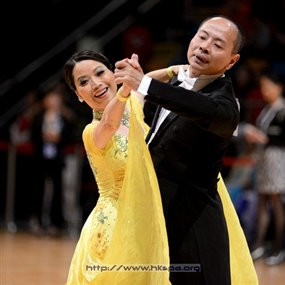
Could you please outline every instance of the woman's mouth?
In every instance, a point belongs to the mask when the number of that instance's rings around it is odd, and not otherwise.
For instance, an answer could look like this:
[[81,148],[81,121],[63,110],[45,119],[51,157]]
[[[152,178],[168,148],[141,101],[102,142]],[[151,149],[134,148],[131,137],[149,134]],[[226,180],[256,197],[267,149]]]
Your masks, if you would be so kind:
[[105,95],[108,89],[109,88],[104,88],[104,89],[97,92],[96,93],[94,96],[96,98],[97,98],[101,97]]

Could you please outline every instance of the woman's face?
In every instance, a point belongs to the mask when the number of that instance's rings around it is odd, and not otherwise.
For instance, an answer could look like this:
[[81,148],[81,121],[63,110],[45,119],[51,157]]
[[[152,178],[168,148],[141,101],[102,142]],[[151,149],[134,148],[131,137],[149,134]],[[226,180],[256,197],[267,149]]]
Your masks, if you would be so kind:
[[281,84],[276,83],[267,77],[266,76],[262,76],[260,79],[260,87],[263,99],[267,102],[267,103],[272,104],[282,95],[282,92],[283,88]]
[[92,109],[97,110],[104,110],[106,106],[109,102],[115,95],[117,91],[117,83],[116,85],[113,72],[100,62],[93,60],[86,60],[79,62],[74,66],[73,73],[74,82],[76,87],[76,94],[82,98]]

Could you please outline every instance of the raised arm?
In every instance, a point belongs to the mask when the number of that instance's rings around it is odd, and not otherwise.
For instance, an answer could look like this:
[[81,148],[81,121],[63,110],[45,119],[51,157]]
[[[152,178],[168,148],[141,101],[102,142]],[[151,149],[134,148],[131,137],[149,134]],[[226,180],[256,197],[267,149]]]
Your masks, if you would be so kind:
[[147,73],[145,74],[150,77],[158,80],[164,82],[168,82],[170,79],[178,74],[180,66],[181,66],[185,69],[188,68],[188,65],[172,65],[174,66],[170,66],[167,68],[158,69]]
[[126,102],[130,94],[130,90],[128,87],[122,86],[118,91],[115,97],[109,102],[104,111],[102,117],[100,121],[94,130],[94,140],[97,146],[102,149],[106,146],[109,141],[118,129],[119,129],[121,121],[125,108]]

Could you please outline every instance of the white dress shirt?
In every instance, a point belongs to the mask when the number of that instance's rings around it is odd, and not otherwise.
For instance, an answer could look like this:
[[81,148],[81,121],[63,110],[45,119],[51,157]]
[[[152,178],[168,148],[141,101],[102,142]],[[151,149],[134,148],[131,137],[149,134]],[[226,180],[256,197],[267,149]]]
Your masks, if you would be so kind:
[[[185,71],[182,66],[179,68],[178,79],[182,83],[178,85],[189,90],[198,91],[200,90],[217,78],[225,76],[223,75],[225,74],[207,75],[202,75],[196,78],[191,78],[189,75],[189,68]],[[162,108],[160,112],[158,120],[154,130],[148,142],[148,144],[149,144],[157,132],[160,126],[164,120],[168,115],[171,111],[163,108]],[[152,78],[149,77],[145,75],[142,80],[140,85],[138,89],[138,92],[144,95],[145,95],[149,94],[147,92],[152,79]],[[239,103],[237,101],[238,105],[239,107]]]

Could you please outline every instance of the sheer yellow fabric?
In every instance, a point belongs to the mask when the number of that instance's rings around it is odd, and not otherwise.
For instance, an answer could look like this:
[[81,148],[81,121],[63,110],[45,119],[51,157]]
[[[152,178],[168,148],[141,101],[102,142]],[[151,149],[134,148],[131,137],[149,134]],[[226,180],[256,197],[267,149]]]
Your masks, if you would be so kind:
[[[143,113],[138,101],[131,96],[131,107],[130,130],[128,138],[128,155],[126,161],[121,157],[116,161],[112,155],[106,160],[105,156],[107,152],[112,153],[116,151],[112,148],[114,141],[113,139],[105,150],[96,150],[90,160],[92,168],[95,175],[99,164],[101,168],[114,167],[114,175],[124,175],[123,184],[109,196],[103,192],[106,197],[102,197],[88,218],[83,228],[72,260],[66,285],[107,285],[170,285],[168,268],[169,264],[169,256],[167,238],[159,188],[149,152],[145,143],[142,128],[146,134],[147,128],[143,121]],[[218,189],[223,205],[229,232],[230,246],[230,256],[232,285],[257,285],[258,281],[248,248],[246,240],[238,218],[221,176],[218,185]],[[94,148],[92,136],[94,125],[89,125],[86,130],[85,139],[87,148]],[[109,180],[105,173],[101,171],[97,177],[99,185],[104,191],[108,186]],[[116,222],[108,226],[98,223],[99,219],[104,219],[104,215],[109,208],[113,211],[106,214]],[[111,161],[115,166],[110,165]],[[103,231],[101,226],[105,226]]]
[[[159,271],[158,265],[168,266],[169,262],[168,243],[159,189],[151,158],[140,127],[133,112],[131,114],[131,123],[129,136],[128,157],[124,182],[122,192],[119,199],[117,220],[112,241],[105,260],[106,263],[125,265],[139,265],[154,266],[152,271],[131,272],[127,271],[118,273],[109,272],[108,276],[110,283],[106,283],[102,282],[102,284],[128,284],[145,285],[170,284],[169,280],[169,275],[167,271]],[[133,109],[140,119],[143,117],[142,110],[133,104]],[[106,280],[102,274],[102,281]]]
[[249,251],[247,242],[242,228],[239,221],[237,214],[227,190],[221,175],[218,175],[220,179],[218,183],[218,191],[221,198],[226,219],[229,234],[230,248],[230,257],[231,279],[231,285],[258,285],[258,279],[252,259]]
[[[83,228],[71,263],[67,285],[85,285],[90,284],[103,285],[169,285],[169,257],[167,236],[159,188],[149,152],[145,143],[143,131],[146,127],[143,121],[143,113],[138,101],[131,95],[131,105],[130,128],[128,138],[128,149],[125,167],[119,169],[125,169],[125,175],[117,199],[107,196],[99,201],[102,205],[102,211],[98,211],[98,205],[96,205],[96,211],[92,211]],[[100,232],[100,227],[106,225],[97,221],[102,213],[101,218],[107,215],[110,208],[116,220],[114,226],[109,228],[112,236],[108,242],[109,234],[104,237],[106,230]],[[104,153],[96,155],[89,156],[94,174],[99,169],[95,167],[104,161]],[[86,129],[86,137],[88,141],[92,140],[92,131],[93,125]],[[112,153],[117,151],[109,145],[107,149]],[[101,188],[109,183],[105,181]],[[117,158],[109,157],[112,161]],[[105,161],[104,167],[108,167]],[[103,170],[102,179],[104,174]]]

